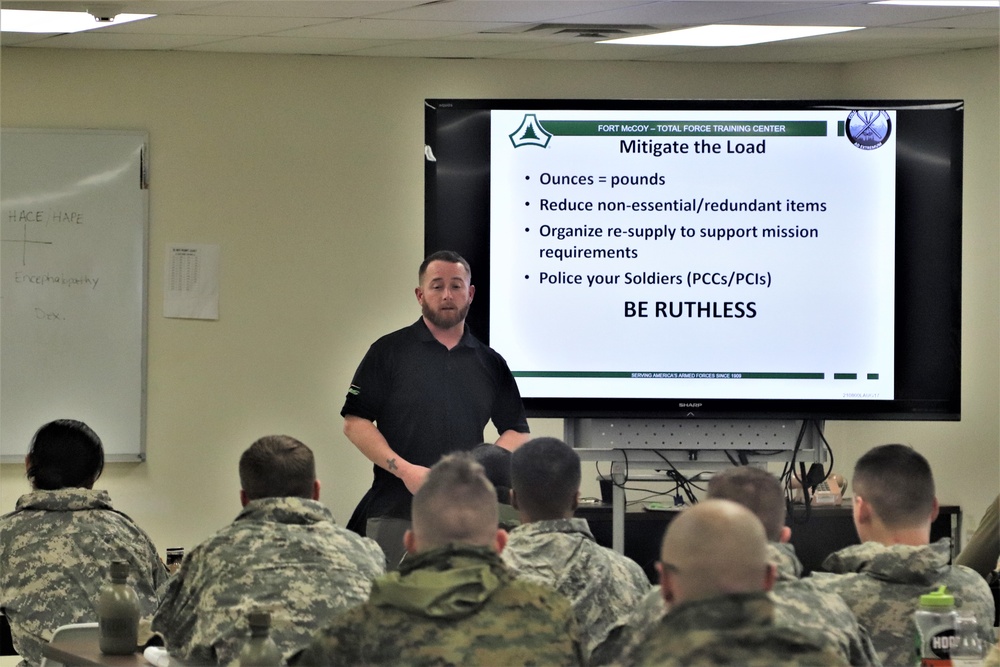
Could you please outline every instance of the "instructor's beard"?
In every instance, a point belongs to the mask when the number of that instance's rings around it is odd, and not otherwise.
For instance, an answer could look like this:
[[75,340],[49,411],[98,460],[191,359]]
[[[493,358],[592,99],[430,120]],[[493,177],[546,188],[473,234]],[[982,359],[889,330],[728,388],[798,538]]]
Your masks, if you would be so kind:
[[422,306],[422,315],[430,322],[440,329],[449,329],[465,321],[471,305],[471,299],[462,309],[443,311],[433,311],[426,302]]

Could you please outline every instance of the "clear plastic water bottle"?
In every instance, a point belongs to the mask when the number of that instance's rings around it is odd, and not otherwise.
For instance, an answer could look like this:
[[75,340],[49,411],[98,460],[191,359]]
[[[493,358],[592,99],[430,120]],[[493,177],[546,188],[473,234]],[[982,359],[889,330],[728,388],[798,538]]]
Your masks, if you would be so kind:
[[255,610],[250,612],[248,619],[251,635],[241,651],[238,658],[240,667],[279,667],[282,663],[282,654],[270,636],[270,628],[271,620],[269,612],[262,610]]
[[951,651],[951,658],[953,667],[982,667],[984,662],[985,648],[979,633],[979,626],[976,618],[967,616],[959,616],[956,621],[955,632],[955,643]]
[[937,590],[920,596],[918,609],[914,616],[917,633],[916,639],[917,663],[921,667],[951,667],[951,650],[955,640],[955,629],[957,618],[953,595],[948,593],[945,586],[940,586]]
[[138,641],[138,628],[140,612],[137,594],[128,582],[129,566],[126,561],[112,561],[110,568],[110,580],[100,589],[97,610],[99,625],[99,646],[102,653],[117,655],[127,655],[136,652]]

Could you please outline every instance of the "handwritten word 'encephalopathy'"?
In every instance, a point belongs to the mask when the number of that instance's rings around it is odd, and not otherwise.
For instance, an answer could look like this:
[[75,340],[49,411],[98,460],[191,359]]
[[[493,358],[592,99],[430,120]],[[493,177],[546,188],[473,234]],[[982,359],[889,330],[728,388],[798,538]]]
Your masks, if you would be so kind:
[[100,279],[89,275],[69,276],[62,274],[43,273],[39,274],[32,274],[19,271],[14,272],[14,283],[26,283],[36,285],[41,285],[54,284],[68,286],[85,286],[95,290]]

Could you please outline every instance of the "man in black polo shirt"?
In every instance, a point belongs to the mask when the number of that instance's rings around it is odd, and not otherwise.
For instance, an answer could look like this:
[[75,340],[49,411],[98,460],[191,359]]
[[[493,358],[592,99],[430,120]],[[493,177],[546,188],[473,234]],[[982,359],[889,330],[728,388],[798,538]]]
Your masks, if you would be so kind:
[[455,252],[440,251],[427,257],[420,266],[415,294],[423,316],[412,325],[384,336],[372,345],[356,371],[342,411],[345,435],[374,465],[374,482],[352,517],[350,527],[376,540],[385,550],[389,567],[394,570],[403,554],[402,535],[409,527],[412,496],[421,486],[429,468],[445,454],[457,450],[468,450],[482,442],[485,424],[491,419],[500,436],[496,444],[512,451],[529,438],[528,426],[516,383],[504,359],[473,336],[464,325],[474,294],[469,263]]

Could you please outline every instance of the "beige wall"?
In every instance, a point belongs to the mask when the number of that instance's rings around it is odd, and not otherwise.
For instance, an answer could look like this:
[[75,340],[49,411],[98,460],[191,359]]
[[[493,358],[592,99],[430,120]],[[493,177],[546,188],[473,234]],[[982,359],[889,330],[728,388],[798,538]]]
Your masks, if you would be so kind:
[[[325,499],[343,523],[370,482],[370,464],[341,436],[339,412],[353,370],[373,339],[418,317],[412,290],[422,250],[423,174],[422,168],[423,99],[431,97],[493,97],[800,98],[850,96],[963,98],[967,99],[964,415],[962,423],[829,423],[827,431],[842,470],[849,471],[858,454],[875,443],[903,440],[923,451],[937,468],[942,501],[963,504],[975,520],[1000,486],[998,358],[998,57],[995,48],[949,56],[852,65],[718,65],[366,59],[325,57],[4,49],[0,61],[0,118],[4,126],[139,129],[149,131],[151,152],[147,463],[109,465],[102,480],[118,506],[147,528],[159,546],[194,546],[238,511],[236,462],[240,452],[260,434],[283,432],[297,436],[316,450]],[[221,319],[215,323],[162,318],[163,261],[167,243],[218,243],[222,250]],[[0,466],[0,508],[9,509],[27,488],[20,466]],[[561,421],[535,420],[534,432],[561,436]]]
[[892,441],[910,443],[928,458],[935,472],[939,498],[944,502],[961,505],[965,512],[965,533],[975,528],[986,506],[1000,490],[1000,333],[997,322],[1000,315],[1000,195],[1000,113],[998,109],[998,86],[1000,71],[997,49],[966,52],[944,57],[926,57],[873,63],[847,67],[842,71],[841,89],[866,96],[961,99],[966,100],[963,217],[963,353],[962,421],[958,423],[861,423],[841,422],[830,425],[828,432],[840,457],[852,463],[873,444]]

